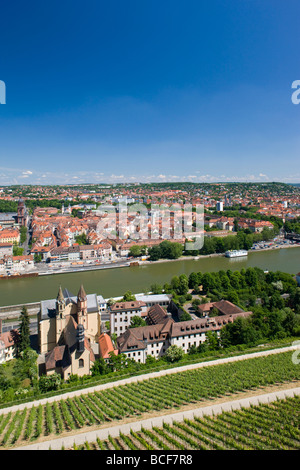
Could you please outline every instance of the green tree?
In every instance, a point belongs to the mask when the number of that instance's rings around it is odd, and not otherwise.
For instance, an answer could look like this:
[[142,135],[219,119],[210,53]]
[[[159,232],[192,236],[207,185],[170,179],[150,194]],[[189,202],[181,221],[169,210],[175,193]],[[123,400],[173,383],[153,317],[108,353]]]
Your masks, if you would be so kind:
[[23,254],[24,249],[23,248],[18,246],[15,243],[13,246],[13,256],[22,256]]
[[162,286],[160,284],[156,283],[155,283],[150,286],[150,291],[154,294],[161,294],[163,290]]
[[186,295],[188,291],[189,287],[188,283],[188,279],[187,275],[183,274],[182,273],[179,277],[179,284],[177,293],[180,295]]
[[37,253],[35,253],[34,256],[34,263],[38,263],[42,261],[42,255]]
[[120,354],[116,355],[112,350],[109,354],[110,357],[108,363],[109,370],[113,372],[122,370],[123,369],[128,365],[128,360],[125,354]]
[[142,247],[138,245],[134,245],[130,248],[129,252],[129,256],[137,257],[141,256],[142,252]]
[[213,307],[210,312],[209,315],[211,317],[219,316],[219,310],[215,307]]
[[183,358],[184,354],[184,352],[182,348],[176,345],[171,345],[167,350],[166,355],[165,353],[165,358],[167,362],[172,362],[170,363],[176,362]]
[[148,250],[149,260],[152,261],[156,261],[160,259],[161,257],[161,252],[160,247],[161,246],[157,245],[152,247]]
[[104,359],[101,357],[95,361],[91,369],[92,376],[103,375],[108,373],[109,371],[109,369]]
[[62,383],[62,379],[61,379],[60,375],[54,372],[54,373],[48,376],[46,375],[41,376],[39,380],[39,387],[42,392],[46,392],[50,391],[57,390],[59,389]]
[[123,296],[122,301],[135,301],[136,299],[137,298],[133,295],[131,291],[126,291]]
[[208,331],[206,334],[206,338],[205,342],[207,343],[208,349],[209,350],[215,350],[219,349],[220,345],[220,341],[218,337],[216,332]]
[[179,292],[180,284],[180,280],[178,276],[173,276],[171,280],[171,289],[173,290],[177,293]]
[[199,285],[198,280],[198,276],[196,272],[191,272],[188,279],[188,287],[191,289],[196,289]]
[[19,317],[20,324],[18,332],[19,332],[18,337],[18,339],[16,347],[16,357],[20,357],[22,352],[26,350],[26,349],[30,347],[30,330],[29,326],[30,324],[30,320],[28,314],[27,307],[23,306],[21,313]]
[[132,317],[131,320],[129,328],[134,328],[144,326],[148,325],[147,324],[145,320],[139,316],[136,315]]
[[80,234],[82,235],[75,236],[76,243],[78,243],[80,245],[88,245],[88,243],[87,238],[85,233]]
[[26,240],[27,232],[27,228],[25,226],[21,226],[20,229],[20,244],[23,244]]
[[239,297],[236,291],[231,289],[231,290],[227,292],[226,296],[226,300],[230,301],[231,302],[236,305],[239,304]]
[[184,311],[181,315],[180,317],[180,321],[188,321],[192,320],[192,318],[190,314],[188,312]]

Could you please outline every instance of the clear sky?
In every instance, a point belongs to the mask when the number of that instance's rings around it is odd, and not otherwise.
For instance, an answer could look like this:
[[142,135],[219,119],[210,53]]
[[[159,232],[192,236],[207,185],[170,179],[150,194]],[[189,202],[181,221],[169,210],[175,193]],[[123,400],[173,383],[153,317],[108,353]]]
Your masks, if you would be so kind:
[[6,83],[6,104],[0,106],[0,184],[156,181],[271,181],[300,182],[300,107],[291,103],[292,81],[300,79],[299,34],[300,0],[88,0],[84,1],[72,0],[16,0],[12,2],[0,2],[0,79]]

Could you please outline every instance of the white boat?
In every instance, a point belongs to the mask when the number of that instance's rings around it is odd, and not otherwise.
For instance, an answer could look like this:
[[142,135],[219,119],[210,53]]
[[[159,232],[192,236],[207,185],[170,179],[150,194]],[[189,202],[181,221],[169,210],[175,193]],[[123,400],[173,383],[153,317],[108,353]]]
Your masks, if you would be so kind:
[[248,255],[248,251],[246,250],[230,250],[225,252],[225,256],[231,258],[247,256]]

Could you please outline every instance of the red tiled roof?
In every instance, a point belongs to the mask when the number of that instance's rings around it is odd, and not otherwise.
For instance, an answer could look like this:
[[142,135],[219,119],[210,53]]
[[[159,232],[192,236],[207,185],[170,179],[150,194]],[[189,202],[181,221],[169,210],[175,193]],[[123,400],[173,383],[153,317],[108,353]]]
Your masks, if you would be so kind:
[[112,342],[112,341],[109,335],[105,333],[104,333],[100,335],[99,340],[99,353],[101,357],[105,359],[110,357],[110,354],[108,353],[114,352],[116,356],[118,354],[118,350],[114,349]]

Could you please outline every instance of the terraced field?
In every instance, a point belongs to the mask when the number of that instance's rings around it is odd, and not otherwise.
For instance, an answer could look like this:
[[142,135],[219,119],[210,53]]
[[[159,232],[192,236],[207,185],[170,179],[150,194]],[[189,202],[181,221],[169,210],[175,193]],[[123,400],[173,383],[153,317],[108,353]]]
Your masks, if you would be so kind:
[[300,450],[300,396],[268,404],[264,404],[231,412],[224,412],[217,416],[191,420],[184,420],[184,422],[175,422],[171,425],[165,423],[162,428],[154,427],[150,430],[142,428],[139,432],[131,431],[130,435],[120,434],[118,438],[109,436],[107,440],[88,443],[78,447],[73,447],[78,450]]
[[189,404],[201,405],[201,401],[207,400],[242,391],[247,391],[272,384],[290,382],[300,379],[300,365],[295,365],[292,361],[290,352],[256,358],[177,373],[122,386],[118,386],[104,391],[85,394],[75,397],[29,408],[12,413],[0,415],[0,446],[4,448],[33,443],[31,441],[50,439],[79,430],[84,431],[92,427],[100,427],[109,422],[114,423],[125,418],[147,416],[147,414],[169,409],[178,409],[184,405]]

